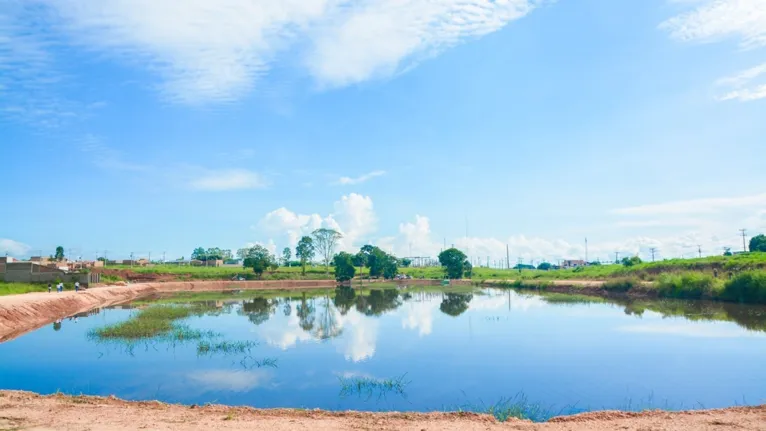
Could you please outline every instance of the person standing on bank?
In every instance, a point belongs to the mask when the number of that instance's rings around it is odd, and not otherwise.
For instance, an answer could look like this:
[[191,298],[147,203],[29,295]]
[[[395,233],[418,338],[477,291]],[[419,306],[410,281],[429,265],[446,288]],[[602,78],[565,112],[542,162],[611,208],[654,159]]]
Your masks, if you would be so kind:
[[50,283],[48,283],[48,293],[51,293],[52,289],[52,284]]
[[75,282],[74,286],[75,292],[78,292],[79,290],[79,282]]

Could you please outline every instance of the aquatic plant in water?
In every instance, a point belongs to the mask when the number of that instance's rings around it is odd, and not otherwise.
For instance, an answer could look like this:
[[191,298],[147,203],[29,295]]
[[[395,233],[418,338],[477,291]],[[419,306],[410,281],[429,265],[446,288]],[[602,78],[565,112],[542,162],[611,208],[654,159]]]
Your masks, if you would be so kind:
[[239,341],[233,342],[229,341],[211,342],[207,340],[198,341],[197,350],[197,354],[201,356],[218,354],[222,354],[226,355],[231,354],[241,354],[250,352],[250,349],[258,345],[258,342],[248,341]]
[[355,394],[361,396],[366,395],[368,399],[375,393],[378,393],[379,397],[384,397],[386,394],[391,393],[402,396],[406,396],[405,391],[406,386],[410,384],[410,381],[405,381],[406,373],[397,377],[386,379],[378,379],[370,377],[339,377],[341,387],[340,396],[350,396]]

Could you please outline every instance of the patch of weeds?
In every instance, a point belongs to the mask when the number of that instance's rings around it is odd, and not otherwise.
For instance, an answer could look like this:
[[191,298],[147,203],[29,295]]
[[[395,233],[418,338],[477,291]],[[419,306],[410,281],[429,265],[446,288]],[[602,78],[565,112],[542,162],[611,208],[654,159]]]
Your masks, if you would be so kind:
[[232,413],[228,413],[223,419],[225,421],[230,421],[234,419],[235,419],[235,417]]
[[248,355],[239,362],[245,369],[260,368],[268,367],[269,368],[278,368],[278,360],[275,358],[266,358],[258,360]]
[[630,290],[640,286],[640,281],[634,278],[618,278],[604,282],[602,288],[608,292],[617,293],[624,293]]
[[344,397],[354,395],[362,396],[366,395],[368,399],[374,394],[378,393],[379,397],[385,397],[386,394],[391,393],[405,397],[405,389],[411,382],[405,380],[406,373],[397,377],[386,379],[378,379],[370,377],[339,377],[341,388],[340,395]]
[[555,410],[551,407],[546,407],[539,403],[530,402],[524,393],[520,392],[514,396],[509,398],[504,397],[492,404],[486,404],[482,401],[462,405],[448,410],[469,412],[492,415],[501,423],[513,418],[538,422],[545,422],[553,417],[568,414],[580,413],[584,410],[578,410],[573,406]]
[[249,353],[251,349],[259,344],[252,341],[242,341],[232,342],[228,341],[214,342],[204,340],[198,342],[197,349],[197,354],[201,356],[219,354],[223,354],[225,355]]

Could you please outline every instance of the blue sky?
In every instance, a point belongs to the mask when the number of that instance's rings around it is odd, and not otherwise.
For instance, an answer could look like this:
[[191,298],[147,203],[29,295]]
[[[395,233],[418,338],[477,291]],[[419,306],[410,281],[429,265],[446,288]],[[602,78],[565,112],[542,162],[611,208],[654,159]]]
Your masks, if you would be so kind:
[[147,255],[188,256],[195,245],[238,248],[258,241],[280,249],[318,226],[332,226],[344,232],[343,249],[374,242],[400,255],[436,255],[444,241],[466,249],[472,257],[501,258],[508,243],[513,258],[535,259],[584,258],[584,237],[588,237],[590,258],[637,254],[647,258],[649,247],[658,247],[660,257],[693,256],[701,244],[704,254],[718,254],[723,246],[742,247],[737,229],[746,228],[749,235],[766,231],[766,120],[766,0],[644,0],[640,1],[428,0],[171,0],[22,0],[0,4],[0,150],[3,174],[0,251],[13,255],[50,254],[59,243],[88,259],[108,249],[110,256]]

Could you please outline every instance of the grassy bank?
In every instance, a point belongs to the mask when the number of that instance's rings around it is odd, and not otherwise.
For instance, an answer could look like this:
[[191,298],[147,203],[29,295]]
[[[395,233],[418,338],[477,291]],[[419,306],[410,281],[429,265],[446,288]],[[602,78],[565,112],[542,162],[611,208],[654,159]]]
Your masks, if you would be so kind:
[[[31,283],[9,282],[0,282],[0,296],[30,293],[37,292],[48,292],[48,283]],[[74,290],[74,283],[64,283],[64,290]],[[52,293],[56,292],[55,288],[57,283],[52,283]]]
[[488,284],[497,287],[504,287],[525,290],[565,292],[590,294],[619,295],[675,299],[699,299],[755,304],[766,304],[766,271],[760,270],[752,270],[738,273],[730,278],[715,277],[704,273],[692,272],[662,274],[656,281],[646,282],[634,277],[625,277],[606,280],[600,287],[574,284],[570,286],[558,286],[547,280],[532,280],[496,281]]

